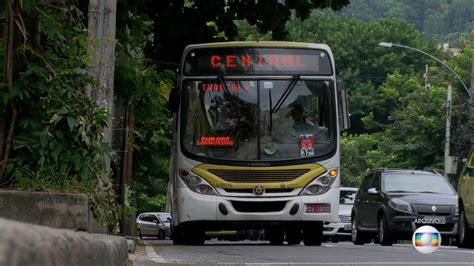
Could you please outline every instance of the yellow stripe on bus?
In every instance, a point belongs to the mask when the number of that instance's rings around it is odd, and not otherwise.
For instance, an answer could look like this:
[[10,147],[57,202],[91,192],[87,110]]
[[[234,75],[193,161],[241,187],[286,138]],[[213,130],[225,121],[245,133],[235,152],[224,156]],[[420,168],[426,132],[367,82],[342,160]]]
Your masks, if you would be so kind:
[[[272,167],[253,167],[233,166],[229,166],[206,164],[201,164],[192,169],[192,172],[204,179],[216,188],[231,189],[253,189],[256,185],[260,185],[267,189],[281,189],[302,188],[304,187],[313,180],[327,171],[324,167],[318,164],[308,164]],[[259,171],[294,170],[309,169],[309,171],[302,175],[290,181],[278,182],[231,182],[223,179],[209,172],[208,169],[231,170],[250,170]]]

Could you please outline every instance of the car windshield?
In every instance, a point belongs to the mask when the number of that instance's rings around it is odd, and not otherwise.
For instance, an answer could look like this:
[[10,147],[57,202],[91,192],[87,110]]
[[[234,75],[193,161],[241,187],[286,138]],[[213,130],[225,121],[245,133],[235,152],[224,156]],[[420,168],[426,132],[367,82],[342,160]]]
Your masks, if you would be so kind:
[[355,198],[357,191],[351,191],[341,190],[340,193],[340,204],[344,204],[353,205],[354,203]]
[[159,214],[160,220],[166,223],[169,223],[171,218],[170,214]]
[[194,155],[210,158],[243,161],[263,161],[290,160],[321,156],[331,152],[335,146],[336,128],[334,106],[334,97],[331,89],[333,82],[317,80],[303,80],[295,77],[287,80],[227,80],[221,79],[184,81],[184,105],[182,133],[182,143],[185,150]]
[[382,190],[388,193],[426,193],[449,194],[454,194],[455,192],[451,185],[449,183],[443,176],[439,175],[421,174],[416,174],[395,173],[391,174],[385,174],[383,179],[382,186]]

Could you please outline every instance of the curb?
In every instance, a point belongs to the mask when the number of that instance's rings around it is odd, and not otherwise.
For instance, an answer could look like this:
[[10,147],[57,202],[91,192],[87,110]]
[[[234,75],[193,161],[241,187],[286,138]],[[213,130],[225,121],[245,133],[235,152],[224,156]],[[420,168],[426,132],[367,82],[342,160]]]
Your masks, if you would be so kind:
[[57,229],[14,221],[0,218],[0,265],[18,266],[23,265],[86,265],[90,266],[99,265],[127,265],[128,259],[128,244],[126,239],[122,237],[102,234],[91,234],[84,232],[77,232],[65,229]]

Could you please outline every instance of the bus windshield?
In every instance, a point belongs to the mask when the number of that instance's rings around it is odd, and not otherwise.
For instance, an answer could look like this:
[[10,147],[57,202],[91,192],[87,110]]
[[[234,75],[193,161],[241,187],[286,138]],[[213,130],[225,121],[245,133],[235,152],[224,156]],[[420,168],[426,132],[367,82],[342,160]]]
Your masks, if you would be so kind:
[[328,80],[288,79],[237,79],[227,80],[222,79],[201,79],[184,80],[183,89],[184,108],[182,114],[182,146],[185,152],[198,156],[214,159],[244,161],[280,161],[301,159],[322,156],[331,152],[336,146],[336,121],[333,82]]

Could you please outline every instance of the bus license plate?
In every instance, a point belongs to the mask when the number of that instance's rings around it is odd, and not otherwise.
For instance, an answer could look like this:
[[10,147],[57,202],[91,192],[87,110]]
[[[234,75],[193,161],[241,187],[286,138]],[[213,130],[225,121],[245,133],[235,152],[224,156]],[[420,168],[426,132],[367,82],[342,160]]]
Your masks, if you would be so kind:
[[344,230],[350,231],[352,229],[352,225],[350,224],[345,224],[344,226]]
[[305,212],[308,213],[330,213],[331,211],[330,204],[305,204]]

